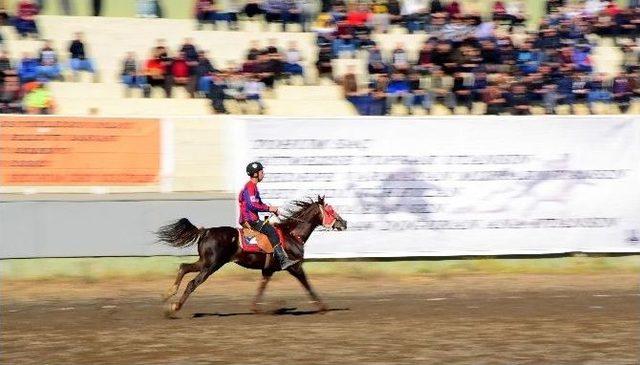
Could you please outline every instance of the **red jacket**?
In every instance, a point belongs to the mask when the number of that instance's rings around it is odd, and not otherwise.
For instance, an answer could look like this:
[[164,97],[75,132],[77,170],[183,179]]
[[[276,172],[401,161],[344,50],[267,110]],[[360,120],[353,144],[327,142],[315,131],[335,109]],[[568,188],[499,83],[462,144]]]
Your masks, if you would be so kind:
[[39,13],[39,9],[37,5],[35,4],[29,4],[22,2],[21,1],[18,5],[17,12],[17,16],[22,19],[28,17],[37,15]]
[[190,76],[189,75],[189,67],[186,60],[180,59],[176,59],[171,67],[172,73],[174,77],[178,77],[182,78]]
[[239,223],[242,224],[245,222],[253,223],[259,220],[258,212],[268,212],[270,207],[262,202],[260,196],[256,183],[250,180],[250,181],[246,183],[239,195],[238,199],[240,211]]

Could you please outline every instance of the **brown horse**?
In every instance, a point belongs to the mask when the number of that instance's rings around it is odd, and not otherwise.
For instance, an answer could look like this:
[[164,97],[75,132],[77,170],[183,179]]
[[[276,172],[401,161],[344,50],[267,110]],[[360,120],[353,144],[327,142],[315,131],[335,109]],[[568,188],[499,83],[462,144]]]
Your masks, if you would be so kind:
[[[197,244],[199,257],[197,262],[180,264],[175,282],[163,299],[166,301],[177,293],[184,275],[191,272],[199,272],[195,278],[189,282],[179,301],[171,304],[166,315],[171,316],[180,310],[191,293],[211,275],[227,263],[232,261],[246,268],[262,270],[262,279],[256,296],[252,304],[252,310],[258,313],[258,304],[273,273],[280,270],[277,260],[268,260],[268,254],[243,251],[240,246],[238,229],[228,226],[198,229],[185,217],[174,223],[161,227],[157,233],[159,241],[174,247],[184,247]],[[321,225],[330,229],[343,230],[347,229],[347,224],[330,205],[325,204],[324,197],[318,197],[316,201],[294,201],[294,209],[288,213],[282,222],[273,225],[282,231],[284,249],[290,258],[300,261],[286,270],[297,278],[307,291],[321,312],[328,309],[309,284],[302,266],[304,255],[304,245],[314,230]]]

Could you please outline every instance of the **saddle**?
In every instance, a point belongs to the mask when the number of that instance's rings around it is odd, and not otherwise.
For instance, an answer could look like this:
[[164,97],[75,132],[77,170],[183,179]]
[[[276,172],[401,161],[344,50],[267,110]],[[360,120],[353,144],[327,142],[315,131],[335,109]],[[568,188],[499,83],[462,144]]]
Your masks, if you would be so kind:
[[242,251],[254,253],[259,252],[268,253],[266,254],[273,253],[273,247],[266,235],[251,228],[247,227],[238,228],[240,247]]

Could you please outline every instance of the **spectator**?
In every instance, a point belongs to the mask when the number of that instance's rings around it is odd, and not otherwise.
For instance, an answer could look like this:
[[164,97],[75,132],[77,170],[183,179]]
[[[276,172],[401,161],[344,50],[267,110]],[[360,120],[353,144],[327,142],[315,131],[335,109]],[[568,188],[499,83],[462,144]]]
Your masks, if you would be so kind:
[[44,80],[58,79],[60,80],[62,79],[60,66],[58,62],[57,52],[52,48],[52,44],[51,41],[47,40],[44,45],[42,49],[40,50],[39,59],[38,76]]
[[183,52],[187,61],[196,61],[198,58],[198,53],[197,49],[193,44],[193,39],[189,37],[188,37],[184,39],[184,42],[180,49],[180,52]]
[[391,108],[394,103],[401,101],[406,106],[409,113],[411,113],[411,109],[413,105],[413,95],[411,92],[411,85],[406,79],[405,74],[398,72],[394,72],[389,83],[388,82],[386,90],[387,98],[387,108]]
[[422,87],[419,72],[414,71],[409,74],[408,78],[408,82],[410,87],[410,92],[412,96],[412,102],[410,107],[408,110],[408,114],[414,114],[414,109],[418,106],[422,106],[424,110],[429,110],[430,106],[430,100],[427,100],[428,95]]
[[277,43],[277,39],[275,38],[270,38],[268,41],[268,45],[266,49],[266,52],[271,55],[275,54],[278,55],[280,54],[280,50],[278,48]]
[[390,24],[398,24],[402,23],[403,19],[402,15],[401,14],[401,7],[399,1],[400,0],[386,0],[386,6],[388,10]]
[[452,90],[455,100],[455,104],[458,105],[463,104],[470,112],[472,109],[473,96],[472,93],[472,88],[467,76],[466,78],[463,73],[457,72],[454,76],[454,82]]
[[246,60],[256,60],[261,52],[258,41],[256,40],[252,40],[250,44],[250,48],[247,52]]
[[316,62],[316,66],[318,73],[318,77],[325,77],[327,76],[332,77],[332,51],[329,46],[325,46],[320,48],[318,55],[318,59]]
[[0,114],[14,113],[16,114],[24,112],[22,105],[22,91],[20,85],[19,79],[14,70],[6,70],[4,74],[3,82],[0,86]]
[[454,62],[452,57],[453,53],[451,44],[448,42],[442,40],[438,42],[432,55],[432,60],[434,65],[439,67],[444,73],[450,74],[457,68],[457,64]]
[[55,105],[52,94],[45,84],[37,81],[33,81],[26,85],[25,86],[28,91],[24,97],[24,104],[26,108],[26,112],[29,114],[53,114],[55,111]]
[[227,28],[230,30],[238,30],[238,14],[241,5],[239,0],[217,0],[217,11],[216,20],[223,21],[227,22]]
[[531,107],[529,103],[529,96],[526,91],[526,86],[520,83],[519,83],[512,86],[512,91],[508,95],[508,103],[511,108],[511,115],[527,115],[531,114]]
[[343,22],[346,20],[346,9],[343,2],[339,1],[336,1],[332,6],[331,12],[330,13],[332,18],[332,22],[335,24]]
[[342,77],[342,85],[344,94],[347,99],[354,96],[358,96],[358,84],[357,80],[356,69],[354,65],[348,65],[346,73]]
[[[453,112],[456,104],[455,97],[451,89],[451,85],[445,81],[446,76],[443,70],[439,67],[435,67],[432,73],[431,80],[430,78],[431,87],[428,93],[430,103],[435,103],[442,100],[448,109]],[[431,109],[431,105],[429,105],[427,109]]]
[[431,0],[429,9],[429,13],[432,14],[440,13],[445,12],[445,9],[440,0]]
[[257,102],[259,106],[260,110],[260,114],[263,114],[265,110],[264,104],[261,98],[261,95],[265,87],[264,83],[262,83],[256,75],[248,75],[243,88],[244,100],[252,100]]
[[191,98],[195,98],[195,68],[197,64],[197,61],[189,61],[186,57],[186,53],[180,50],[178,57],[173,60],[171,67],[172,84],[178,86],[183,86],[187,91]]
[[581,44],[576,47],[573,53],[572,60],[576,70],[580,72],[585,72],[590,73],[593,69],[590,56],[589,57],[590,49],[589,44]]
[[587,97],[589,90],[587,81],[587,77],[581,73],[575,72],[573,77],[572,88],[573,98],[576,103],[587,102]]
[[390,23],[391,15],[389,14],[389,10],[387,4],[384,0],[376,0],[373,4],[371,13],[370,18],[368,21],[368,26],[373,29],[374,32],[379,33],[387,33]]
[[171,79],[168,75],[168,66],[166,60],[163,56],[167,54],[163,52],[162,47],[156,47],[152,53],[151,57],[146,61],[145,68],[145,73],[149,87],[160,87],[164,90],[166,98],[170,98],[172,93],[172,86]]
[[445,10],[449,15],[450,18],[453,18],[461,14],[461,10],[459,2],[455,0],[453,0],[446,6]]
[[507,99],[506,94],[500,86],[496,84],[490,84],[482,93],[482,100],[487,106],[486,114],[493,115],[497,115],[502,114],[505,112],[507,104]]
[[595,17],[603,11],[605,7],[605,3],[603,1],[599,0],[587,0],[584,4],[584,10],[585,14],[589,17]]
[[412,33],[419,30],[423,30],[425,27],[425,18],[427,13],[426,4],[425,0],[404,0],[401,4],[401,11],[402,19],[406,25],[408,32]]
[[376,43],[376,42],[370,38],[369,34],[365,32],[358,32],[357,34],[357,38],[356,42],[357,44],[357,48],[361,50],[368,50],[377,44]]
[[479,23],[475,28],[474,34],[475,38],[479,41],[492,41],[496,38],[495,29],[495,22],[484,21]]
[[533,49],[533,45],[529,42],[525,42],[517,53],[517,60],[516,58],[517,65],[521,72],[528,74],[532,73],[537,72],[540,64],[540,55],[538,51]]
[[196,67],[195,75],[197,82],[197,90],[205,94],[208,94],[213,77],[214,73],[219,72],[215,68],[213,64],[207,56],[206,52],[201,50],[202,51],[198,51],[198,64]]
[[318,15],[314,24],[313,23],[312,31],[317,34],[319,38],[324,36],[328,36],[333,34],[338,30],[330,14],[324,13]]
[[397,43],[395,48],[392,52],[392,57],[391,61],[394,71],[406,73],[410,66],[408,58],[408,54],[404,48],[404,43]]
[[4,50],[0,50],[0,83],[1,85],[3,81],[5,76],[9,71],[13,74],[15,74],[11,60],[8,53]]
[[432,57],[434,50],[434,44],[430,41],[428,41],[423,43],[421,48],[419,52],[417,66],[416,64],[416,69],[421,70],[419,71],[426,72],[433,67],[433,57]]
[[594,113],[596,103],[601,103],[608,104],[612,101],[613,97],[612,93],[605,84],[605,78],[603,74],[599,74],[592,81],[588,83],[588,90],[587,99],[590,111]]
[[502,63],[500,53],[496,47],[496,44],[492,41],[486,40],[481,42],[480,58],[481,56],[483,66],[490,72],[496,72],[499,68]]
[[621,72],[614,78],[613,83],[612,92],[613,90],[613,99],[615,103],[619,106],[622,113],[626,113],[630,106],[631,99],[633,92],[629,78],[625,74]]
[[360,3],[356,5],[354,3],[351,9],[347,12],[346,23],[356,28],[363,28],[369,22],[372,17],[372,13],[366,3]]
[[6,26],[11,25],[11,19],[7,10],[6,9],[5,4],[4,2],[0,2],[0,26]]
[[122,81],[126,87],[126,92],[127,96],[130,95],[131,89],[136,88],[140,88],[143,92],[144,97],[150,97],[150,88],[147,82],[147,78],[139,67],[135,52],[128,52],[122,63],[122,69],[121,73]]
[[565,0],[547,0],[546,3],[546,14],[552,14],[560,11],[560,7],[561,8],[565,6]]
[[300,52],[297,47],[297,43],[294,41],[290,41],[288,50],[285,53],[285,62],[283,66],[283,71],[288,74],[291,75],[303,76],[303,68],[301,64],[302,60],[302,56]]
[[[569,105],[571,112],[573,112],[573,105],[575,100],[575,96],[573,92],[573,80],[572,71],[571,67],[567,66],[561,66],[559,71],[559,75],[555,82],[556,86],[555,90],[558,97],[551,100],[560,105]],[[555,105],[552,104],[547,107],[547,111],[555,110]]]
[[268,23],[282,22],[282,31],[285,32],[287,23],[298,23],[303,27],[303,31],[305,31],[302,16],[302,12],[303,10],[301,0],[266,0],[264,4],[266,16],[265,18]]
[[83,40],[83,34],[79,32],[75,34],[75,38],[71,43],[69,48],[70,56],[70,67],[72,71],[74,76],[74,80],[78,81],[77,80],[78,76],[78,71],[86,71],[94,74],[94,82],[97,76],[92,62],[87,56]]
[[478,102],[482,102],[482,95],[484,91],[488,86],[487,73],[481,70],[474,75],[472,87],[472,95],[473,101]]
[[248,0],[243,10],[244,14],[251,19],[256,16],[265,13],[261,6],[262,5],[261,0]]
[[17,6],[16,17],[14,21],[15,26],[17,31],[19,35],[26,38],[29,34],[33,34],[35,37],[39,37],[39,34],[35,19],[39,12],[39,8],[37,4],[32,0],[20,0]]
[[194,11],[195,13],[195,17],[198,21],[197,28],[199,30],[203,29],[203,25],[211,24],[215,29],[216,15],[216,11],[215,7],[214,0],[195,0],[195,7]]
[[212,75],[212,80],[208,94],[207,94],[212,103],[212,106],[215,112],[221,114],[229,114],[224,104],[224,100],[228,97],[226,91],[227,87],[226,83],[224,79],[221,75],[216,73]]
[[256,66],[256,73],[259,74],[260,80],[262,82],[270,89],[273,89],[275,81],[279,74],[279,63],[276,59],[271,57],[267,52],[263,52],[263,53],[259,55]]
[[333,45],[332,45],[334,57],[341,58],[350,58],[355,56],[356,45],[351,34],[342,34],[337,39],[333,41]]
[[18,67],[18,73],[21,83],[24,84],[28,82],[31,82],[36,80],[38,76],[38,71],[39,63],[37,59],[31,56],[28,52],[24,52],[23,57]]
[[506,12],[506,8],[503,2],[501,1],[495,1],[492,8],[492,19],[495,21],[503,21],[509,19],[509,18]]
[[92,0],[92,12],[93,16],[101,16],[102,6],[102,0]]
[[389,67],[385,63],[382,57],[379,47],[375,46],[369,50],[368,66],[368,70],[369,74],[373,75],[378,74],[387,74],[389,71]]
[[511,22],[511,27],[518,26],[522,26],[526,20],[524,13],[524,6],[520,0],[512,0],[507,3],[506,7],[506,11],[507,15]]

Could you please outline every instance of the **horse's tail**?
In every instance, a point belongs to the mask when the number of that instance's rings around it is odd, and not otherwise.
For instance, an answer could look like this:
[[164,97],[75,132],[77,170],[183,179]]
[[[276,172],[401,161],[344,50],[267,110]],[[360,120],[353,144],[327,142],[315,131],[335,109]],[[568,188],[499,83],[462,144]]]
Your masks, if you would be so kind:
[[156,233],[159,242],[175,247],[187,247],[197,243],[200,239],[201,230],[195,226],[186,218],[182,218],[174,223],[166,225],[158,229]]

